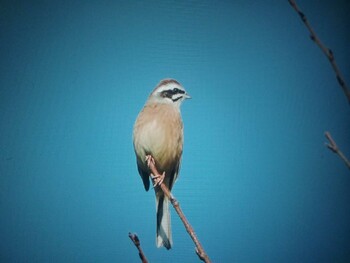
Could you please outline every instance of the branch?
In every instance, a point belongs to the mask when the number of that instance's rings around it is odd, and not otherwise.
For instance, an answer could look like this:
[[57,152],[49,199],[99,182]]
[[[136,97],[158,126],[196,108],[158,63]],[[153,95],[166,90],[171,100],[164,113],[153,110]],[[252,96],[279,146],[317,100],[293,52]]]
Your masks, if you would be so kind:
[[160,178],[162,176],[161,175],[156,168],[154,162],[150,161],[148,165],[151,171],[154,176],[154,178],[151,177],[153,181],[154,185],[158,183],[159,186],[167,197],[168,197],[177,213],[182,221],[186,229],[186,230],[195,244],[196,246],[196,252],[199,258],[203,261],[207,263],[211,262],[208,256],[205,252],[196,235],[193,228],[192,227],[185,216],[180,207],[179,203],[171,193],[166,185],[161,182],[161,183],[158,182],[156,178]]
[[288,0],[291,5],[299,15],[301,19],[309,31],[310,33],[311,40],[312,40],[317,44],[328,59],[336,75],[337,80],[343,91],[349,103],[350,103],[350,91],[346,84],[342,75],[336,63],[332,50],[326,47],[318,37],[313,29],[304,13],[301,11],[294,0]]
[[139,256],[142,262],[143,263],[148,263],[148,262],[142,250],[140,245],[140,241],[137,235],[129,232],[129,237],[132,241],[138,250],[139,252]]
[[346,157],[340,150],[334,140],[331,136],[331,134],[327,131],[326,133],[325,131],[325,136],[328,140],[329,141],[328,145],[326,142],[326,145],[330,150],[339,155],[339,156],[345,163],[350,170],[350,163],[348,159]]

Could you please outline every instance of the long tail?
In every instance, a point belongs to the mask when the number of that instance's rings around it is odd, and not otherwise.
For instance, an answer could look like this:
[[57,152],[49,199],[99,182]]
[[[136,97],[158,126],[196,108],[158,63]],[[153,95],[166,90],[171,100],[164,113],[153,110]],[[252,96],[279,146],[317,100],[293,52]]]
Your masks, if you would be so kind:
[[169,204],[169,200],[163,193],[161,194],[157,193],[156,196],[157,221],[156,245],[159,247],[163,246],[168,249],[170,249],[172,245],[171,221],[170,216]]

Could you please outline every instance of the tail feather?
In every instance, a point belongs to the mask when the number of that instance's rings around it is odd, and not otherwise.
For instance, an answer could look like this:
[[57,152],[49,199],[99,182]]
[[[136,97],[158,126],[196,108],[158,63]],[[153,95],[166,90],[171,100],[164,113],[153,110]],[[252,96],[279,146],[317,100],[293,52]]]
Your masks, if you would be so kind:
[[170,216],[169,203],[169,199],[163,194],[159,195],[157,193],[156,197],[157,219],[157,226],[156,243],[157,247],[159,247],[163,246],[168,249],[170,249],[172,245],[171,221]]

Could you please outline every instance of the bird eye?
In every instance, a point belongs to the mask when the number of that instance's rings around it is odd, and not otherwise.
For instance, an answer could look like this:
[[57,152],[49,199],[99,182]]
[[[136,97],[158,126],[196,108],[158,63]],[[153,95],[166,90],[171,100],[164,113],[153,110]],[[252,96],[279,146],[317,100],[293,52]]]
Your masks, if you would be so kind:
[[178,87],[177,89],[176,87],[173,91],[176,93],[179,91]]

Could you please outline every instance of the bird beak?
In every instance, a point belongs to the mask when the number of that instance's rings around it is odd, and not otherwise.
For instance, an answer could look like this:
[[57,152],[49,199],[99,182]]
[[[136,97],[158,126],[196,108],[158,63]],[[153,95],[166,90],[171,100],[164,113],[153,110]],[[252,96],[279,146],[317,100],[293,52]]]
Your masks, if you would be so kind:
[[187,93],[185,93],[184,96],[185,99],[191,99],[191,96]]

